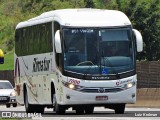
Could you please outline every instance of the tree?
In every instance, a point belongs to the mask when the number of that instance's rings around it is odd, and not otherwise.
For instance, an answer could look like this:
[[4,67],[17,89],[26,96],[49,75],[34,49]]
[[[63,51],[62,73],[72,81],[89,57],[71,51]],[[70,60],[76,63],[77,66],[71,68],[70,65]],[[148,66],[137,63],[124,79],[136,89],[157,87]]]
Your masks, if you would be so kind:
[[148,5],[146,2],[141,3],[143,4],[138,5],[136,9],[132,15],[131,18],[133,22],[134,27],[139,30],[141,31],[143,38],[145,46],[144,48],[144,52],[141,54],[139,55],[142,55],[137,57],[140,59],[145,59],[150,61],[155,60],[159,60],[160,58],[160,52],[159,48],[160,44],[160,36],[159,38],[160,32],[160,25],[158,24],[160,16],[159,13],[160,11],[158,6],[159,2],[159,0],[154,0],[156,1],[152,1],[148,8],[147,4]]
[[137,55],[137,59],[142,60],[150,60],[148,61],[156,60],[160,60],[160,18],[160,1],[158,0],[149,0],[145,1],[143,0],[140,2],[137,0],[128,0],[130,1],[122,0],[116,0],[119,9],[125,13],[130,19],[132,23],[134,28],[138,29],[141,33],[143,38],[144,44],[144,49],[142,53],[138,54]]
[[85,6],[87,8],[95,8],[95,4],[94,4],[93,0],[84,0]]

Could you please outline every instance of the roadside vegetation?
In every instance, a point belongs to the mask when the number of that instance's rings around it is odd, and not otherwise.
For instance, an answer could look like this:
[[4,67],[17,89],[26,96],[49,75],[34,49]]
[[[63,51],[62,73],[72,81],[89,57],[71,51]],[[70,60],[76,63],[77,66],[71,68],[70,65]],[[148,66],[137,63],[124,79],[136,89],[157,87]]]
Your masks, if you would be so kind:
[[147,61],[160,60],[160,0],[0,0],[0,49],[2,49],[6,52],[5,57],[5,63],[4,65],[0,65],[0,70],[4,70],[13,69],[13,62],[14,40],[14,34],[16,25],[20,22],[39,15],[44,12],[46,12],[52,10],[70,8],[89,8],[110,9],[119,10],[125,13],[130,19],[133,24],[133,27],[139,30],[142,34],[144,42],[144,50],[141,54],[137,54],[137,60],[143,60]]
[[6,55],[5,53],[5,59],[4,57],[5,61],[4,59],[4,64],[0,64],[0,70],[13,70],[14,68],[14,55],[13,51],[8,52]]

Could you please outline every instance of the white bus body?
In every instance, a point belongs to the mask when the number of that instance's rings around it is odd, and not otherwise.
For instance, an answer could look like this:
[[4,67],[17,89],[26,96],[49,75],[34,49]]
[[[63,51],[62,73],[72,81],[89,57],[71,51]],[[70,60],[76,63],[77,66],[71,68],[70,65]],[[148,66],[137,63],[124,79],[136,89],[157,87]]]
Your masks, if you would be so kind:
[[[103,106],[109,108],[114,109],[116,113],[124,113],[126,103],[136,103],[136,85],[137,81],[136,70],[136,59],[135,54],[137,49],[138,52],[142,51],[142,35],[136,30],[132,29],[131,23],[125,14],[121,12],[113,10],[85,9],[65,9],[63,10],[57,10],[44,13],[37,17],[20,23],[16,26],[15,41],[15,55],[14,53],[15,67],[14,71],[15,77],[15,82],[17,94],[17,101],[21,104],[25,104],[26,110],[28,112],[44,112],[44,107],[53,107],[57,113],[64,113],[67,108],[72,107],[76,110],[77,113],[92,113],[95,106]],[[115,55],[109,55],[115,50],[122,53]],[[111,47],[115,48],[110,52],[108,51],[112,49]],[[78,56],[79,61],[76,61]],[[135,47],[137,42],[137,48]]]

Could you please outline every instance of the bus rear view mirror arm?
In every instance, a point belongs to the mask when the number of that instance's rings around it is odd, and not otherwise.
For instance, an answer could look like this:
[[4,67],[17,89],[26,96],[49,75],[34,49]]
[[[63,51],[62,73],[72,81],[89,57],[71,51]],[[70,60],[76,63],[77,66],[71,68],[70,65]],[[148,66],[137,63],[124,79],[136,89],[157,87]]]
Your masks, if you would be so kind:
[[62,53],[61,45],[60,32],[58,29],[55,34],[55,45],[56,53]]
[[143,50],[143,41],[141,33],[137,30],[135,29],[133,29],[133,32],[135,36],[136,40],[137,48],[137,52],[142,52]]

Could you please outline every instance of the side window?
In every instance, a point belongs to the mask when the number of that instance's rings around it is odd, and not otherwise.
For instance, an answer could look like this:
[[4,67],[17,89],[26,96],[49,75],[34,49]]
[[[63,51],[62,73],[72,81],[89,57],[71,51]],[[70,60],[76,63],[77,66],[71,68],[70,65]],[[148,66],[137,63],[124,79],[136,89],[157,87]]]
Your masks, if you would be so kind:
[[18,57],[20,54],[20,30],[16,30],[15,33],[15,52]]
[[50,22],[48,23],[47,23],[31,26],[23,28],[17,29],[15,33],[15,51],[18,56],[23,56],[27,55],[40,54],[44,53],[51,52],[53,51],[52,34],[52,23]]
[[19,53],[21,57],[23,52],[22,51],[22,46],[23,34],[23,29],[20,29],[19,34],[20,34],[19,37],[20,42],[19,43],[20,48]]
[[25,55],[25,48],[26,50],[25,41],[26,29],[24,27],[23,32],[21,42],[22,54],[22,56]]
[[35,33],[34,49],[34,54],[36,54],[40,53],[40,48],[39,50],[40,46],[41,36],[42,35],[41,30],[41,25],[36,25],[35,28],[36,26],[35,30],[34,34]]
[[35,27],[34,26],[30,27],[30,31],[29,29],[30,34],[29,47],[29,54],[33,54],[34,48],[34,31]]
[[47,36],[48,42],[48,49],[49,51],[53,51],[53,47],[52,38],[52,23],[48,23],[47,26],[47,34],[48,38]]
[[42,34],[41,35],[41,45],[43,46],[42,49],[42,53],[46,53],[47,51],[47,45],[46,32],[47,32],[46,29],[46,25],[44,25],[46,24],[42,25],[41,30]]
[[30,31],[29,26],[26,30],[25,42],[26,46],[25,44],[26,48],[25,55],[28,55],[29,53],[29,49],[30,37]]

